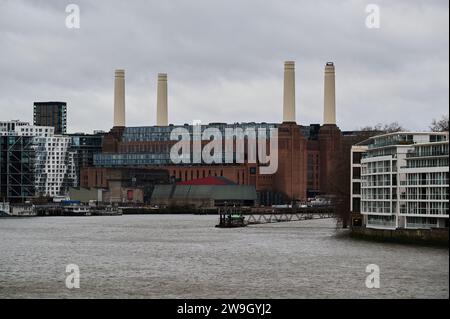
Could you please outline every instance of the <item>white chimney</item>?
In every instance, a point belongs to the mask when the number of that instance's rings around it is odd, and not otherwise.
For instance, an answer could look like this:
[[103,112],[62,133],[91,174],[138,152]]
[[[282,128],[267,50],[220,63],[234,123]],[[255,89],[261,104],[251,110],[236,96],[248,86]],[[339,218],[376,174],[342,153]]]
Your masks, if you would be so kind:
[[118,126],[123,127],[125,126],[125,71],[121,69],[115,70],[114,98],[114,127]]
[[295,61],[286,61],[284,65],[284,76],[283,111],[283,122],[295,122]]
[[168,99],[167,78],[167,74],[163,73],[158,73],[157,96],[157,126],[168,126]]
[[336,114],[335,91],[335,68],[333,62],[328,62],[325,67],[324,86],[324,120],[323,124],[336,124]]

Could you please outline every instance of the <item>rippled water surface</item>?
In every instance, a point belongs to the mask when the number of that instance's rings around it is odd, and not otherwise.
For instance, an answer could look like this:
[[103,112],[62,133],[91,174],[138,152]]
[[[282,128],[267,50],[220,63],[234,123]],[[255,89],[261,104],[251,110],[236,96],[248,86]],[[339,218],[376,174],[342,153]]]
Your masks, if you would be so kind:
[[[215,229],[216,216],[169,215],[146,216],[130,215],[117,217],[54,217],[11,219],[0,219],[0,297],[6,298],[239,298],[449,298],[449,249],[376,243],[350,239],[336,233],[333,219],[249,226],[245,228],[227,229]],[[381,270],[381,288],[368,290],[365,285],[367,264],[378,264]],[[77,264],[80,269],[80,288],[70,290],[65,287],[66,264]]]

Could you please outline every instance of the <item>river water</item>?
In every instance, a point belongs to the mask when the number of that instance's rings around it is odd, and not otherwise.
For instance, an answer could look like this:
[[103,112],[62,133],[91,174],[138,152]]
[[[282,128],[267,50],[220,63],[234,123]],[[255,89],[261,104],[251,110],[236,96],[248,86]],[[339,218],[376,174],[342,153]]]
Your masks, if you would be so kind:
[[[218,229],[213,227],[217,222],[217,216],[169,215],[129,215],[105,217],[49,217],[0,219],[0,298],[7,298],[380,298],[449,298],[449,252],[447,248],[436,248],[377,243],[351,239],[336,230],[334,221],[330,219],[259,225],[232,229]],[[365,284],[367,264],[377,264],[380,269],[380,288],[368,289]],[[80,289],[68,289],[65,284],[67,264],[76,264],[80,271]]]

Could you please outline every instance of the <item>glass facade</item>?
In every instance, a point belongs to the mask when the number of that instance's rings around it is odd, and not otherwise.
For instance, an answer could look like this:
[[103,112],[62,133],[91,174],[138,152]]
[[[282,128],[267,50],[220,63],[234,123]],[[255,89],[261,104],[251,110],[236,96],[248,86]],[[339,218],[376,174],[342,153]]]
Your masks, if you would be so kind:
[[160,165],[171,165],[170,154],[161,154],[139,153],[134,153],[118,154],[120,153],[110,154],[104,153],[102,154],[94,154],[93,158],[95,166],[103,167],[122,166],[142,166],[149,165],[147,166]]
[[431,215],[434,216],[449,216],[449,168],[448,164],[449,146],[448,142],[435,142],[416,146],[411,151],[407,153],[406,164],[404,167],[405,174],[405,178],[401,183],[400,206],[400,214],[407,216],[416,215],[420,215],[424,218]]
[[34,167],[35,153],[34,153],[32,137],[20,136],[0,136],[0,200],[3,201],[3,200],[13,202],[23,202],[33,197],[35,193],[34,178]]
[[[166,141],[170,141],[170,135],[173,130],[177,128],[183,128],[188,130],[192,137],[194,126],[186,124],[176,126],[172,125],[166,126],[133,127],[126,127],[123,133],[122,140],[124,142]],[[267,129],[278,127],[278,124],[262,123],[237,123],[233,124],[219,123],[211,123],[207,125],[200,125],[201,131],[202,131],[208,128],[218,128],[224,137],[225,135],[225,128],[241,128],[244,130],[248,128],[256,128],[254,129],[262,128]]]
[[[449,206],[449,152],[448,133],[393,133],[372,138],[365,142],[368,148],[362,156],[361,165],[361,213],[366,215],[367,226],[393,228],[419,228],[442,227],[448,226]],[[357,194],[354,189],[353,194]]]
[[94,164],[94,155],[102,152],[103,133],[99,134],[73,134],[69,135],[71,139],[70,152],[74,152],[74,157],[75,169],[77,177],[75,185],[78,186],[80,185],[81,168],[93,166]]
[[54,134],[65,134],[67,130],[67,104],[64,102],[35,102],[33,112],[33,121],[34,125],[39,126],[51,126],[55,128]]
[[[126,127],[122,135],[122,142],[119,148],[119,152],[112,154],[105,153],[97,154],[93,157],[93,162],[95,166],[108,167],[116,166],[157,165],[169,165],[173,164],[170,157],[170,152],[172,143],[176,143],[176,139],[171,141],[170,137],[171,133],[174,129],[181,128],[185,129],[189,132],[191,140],[194,140],[193,136],[195,132],[193,127],[200,128],[199,132],[203,133],[205,129],[212,128],[217,128],[221,133],[221,137],[226,137],[226,129],[234,129],[238,128],[242,129],[245,135],[247,129],[253,130],[257,134],[257,129],[264,129],[267,135],[271,128],[276,128],[278,124],[260,123],[237,123],[233,124],[219,123],[209,123],[211,124],[195,126],[186,124],[181,126],[176,126],[172,125],[168,126],[134,127]],[[222,157],[215,162],[226,163],[224,145],[222,145]],[[236,152],[233,152],[233,159],[236,159]],[[189,157],[192,158],[192,146]],[[244,159],[247,154],[243,154]],[[201,139],[198,136],[196,140]]]

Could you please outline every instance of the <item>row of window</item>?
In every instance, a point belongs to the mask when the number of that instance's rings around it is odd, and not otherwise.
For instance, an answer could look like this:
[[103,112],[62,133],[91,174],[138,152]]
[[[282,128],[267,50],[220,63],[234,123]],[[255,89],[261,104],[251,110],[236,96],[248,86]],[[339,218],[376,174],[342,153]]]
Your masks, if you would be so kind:
[[449,185],[449,172],[430,172],[428,173],[407,173],[406,177],[406,181],[401,181],[401,185]]
[[406,227],[411,228],[428,228],[437,227],[438,223],[438,219],[437,218],[423,217],[406,217]]
[[[389,174],[384,174],[382,175],[374,175],[362,176],[361,181],[361,187],[365,187],[384,186],[388,186],[395,185],[395,183],[391,183],[391,175]],[[392,176],[393,179],[397,178],[395,177],[397,176]]]
[[449,159],[447,156],[446,158],[442,158],[424,159],[411,159],[407,161],[407,168],[411,168],[430,167],[444,167],[449,166]]
[[400,206],[400,214],[411,214],[432,215],[449,215],[449,202],[403,202]]
[[416,146],[413,152],[407,153],[407,157],[411,157],[432,156],[448,156],[449,154],[449,145],[447,142],[446,144],[430,145],[426,145]]
[[449,200],[449,187],[430,187],[426,188],[422,187],[423,188],[408,188],[402,193],[400,197],[401,199],[410,200]]
[[391,172],[391,162],[389,161],[379,161],[377,162],[370,162],[362,164],[361,170],[361,174],[365,175],[367,174],[382,173]]
[[388,226],[393,227],[391,226],[396,226],[396,217],[394,216],[386,216],[372,215],[368,215],[367,218],[367,223],[368,225],[381,226]]
[[390,200],[391,198],[391,189],[389,188],[377,188],[373,189],[362,189],[361,193],[361,197],[362,199],[373,200],[381,199],[382,200]]
[[391,210],[391,202],[389,201],[362,201],[361,204],[361,211],[364,213],[377,213],[390,214],[395,213],[395,210],[396,204],[394,201],[392,204],[393,206]]

